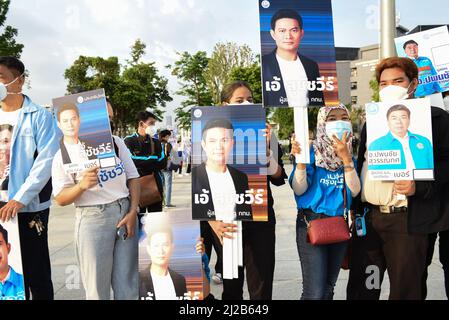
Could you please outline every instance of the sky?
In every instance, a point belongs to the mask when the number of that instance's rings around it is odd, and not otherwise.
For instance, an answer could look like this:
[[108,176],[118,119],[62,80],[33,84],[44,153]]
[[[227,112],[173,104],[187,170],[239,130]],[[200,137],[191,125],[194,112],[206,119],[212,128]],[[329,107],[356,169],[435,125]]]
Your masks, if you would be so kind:
[[[258,0],[77,0],[12,0],[6,24],[19,29],[18,42],[25,45],[21,59],[29,70],[31,87],[23,91],[39,104],[50,104],[53,98],[63,96],[66,92],[67,82],[62,74],[81,55],[106,57],[117,56],[122,64],[129,58],[130,48],[138,37],[148,46],[144,62],[155,62],[161,74],[169,79],[169,90],[175,101],[168,103],[167,114],[171,114],[174,109],[179,106],[183,98],[175,95],[175,91],[180,87],[176,80],[164,66],[174,63],[177,57],[176,52],[188,51],[193,53],[200,50],[210,53],[216,43],[232,41],[238,44],[248,44],[256,54],[260,51]],[[357,47],[379,43],[379,12],[380,6],[378,0],[332,0],[335,37],[336,47]],[[425,11],[421,1],[413,0],[396,0],[396,7],[401,25],[411,29],[420,24],[448,24],[447,7],[447,0],[426,0]]]

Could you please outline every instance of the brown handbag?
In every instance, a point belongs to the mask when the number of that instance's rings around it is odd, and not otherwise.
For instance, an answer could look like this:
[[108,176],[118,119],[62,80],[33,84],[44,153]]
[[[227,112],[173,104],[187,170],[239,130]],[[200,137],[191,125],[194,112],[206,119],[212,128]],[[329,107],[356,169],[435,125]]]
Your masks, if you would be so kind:
[[307,225],[307,240],[310,244],[315,245],[322,245],[338,243],[350,240],[350,233],[348,225],[346,221],[347,214],[346,191],[346,186],[345,181],[343,185],[344,203],[344,217],[339,216],[321,219],[321,218],[308,222],[304,216],[304,218]]
[[141,208],[146,207],[159,202],[163,200],[159,190],[155,176],[155,172],[151,174],[139,178],[140,188],[141,189],[140,196],[139,205]]

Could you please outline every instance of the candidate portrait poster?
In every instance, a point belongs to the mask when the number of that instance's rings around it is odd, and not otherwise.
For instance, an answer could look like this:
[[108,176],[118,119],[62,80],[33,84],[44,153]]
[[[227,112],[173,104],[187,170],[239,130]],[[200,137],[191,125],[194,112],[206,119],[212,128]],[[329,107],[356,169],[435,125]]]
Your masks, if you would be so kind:
[[434,166],[432,136],[431,109],[430,101],[427,97],[423,99],[403,100],[392,103],[367,103],[366,108],[368,158],[368,173],[373,180],[434,180]]
[[265,107],[304,107],[311,106],[320,107],[326,105],[335,105],[339,103],[334,38],[332,7],[330,0],[259,0],[260,27],[262,62],[262,75],[263,103]]
[[447,27],[444,26],[401,37],[395,39],[396,48],[398,56],[403,57],[407,57],[413,60],[417,66],[419,71],[418,79],[420,84],[415,92],[415,97],[422,97],[431,95],[435,93],[449,91],[449,32]]
[[58,126],[62,133],[62,137],[59,143],[64,166],[65,173],[77,174],[93,166],[97,166],[101,168],[107,168],[116,166],[115,150],[110,125],[107,108],[107,104],[104,89],[101,89],[62,97],[53,99],[53,110]]
[[25,293],[24,284],[20,241],[17,217],[7,222],[0,222],[0,296],[0,300],[25,300]]
[[[260,105],[246,105],[244,106],[209,107],[196,107],[192,109],[192,217],[196,220],[214,220],[233,221],[237,220],[258,221],[268,221],[267,192],[267,155],[266,116],[264,108]],[[273,155],[276,160],[277,155]]]
[[192,221],[190,208],[176,209],[169,212],[148,213],[141,218],[143,226],[139,241],[139,300],[203,300],[203,279],[201,254],[196,251],[196,246],[200,237],[200,225],[198,221]]

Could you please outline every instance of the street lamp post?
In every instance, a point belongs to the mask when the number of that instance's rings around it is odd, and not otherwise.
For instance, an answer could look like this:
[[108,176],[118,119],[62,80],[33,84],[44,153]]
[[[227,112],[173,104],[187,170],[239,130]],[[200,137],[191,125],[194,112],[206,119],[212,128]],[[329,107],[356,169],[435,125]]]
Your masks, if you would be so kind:
[[396,51],[395,47],[394,40],[396,33],[396,19],[395,0],[381,0],[381,47],[381,59],[389,57],[396,56]]

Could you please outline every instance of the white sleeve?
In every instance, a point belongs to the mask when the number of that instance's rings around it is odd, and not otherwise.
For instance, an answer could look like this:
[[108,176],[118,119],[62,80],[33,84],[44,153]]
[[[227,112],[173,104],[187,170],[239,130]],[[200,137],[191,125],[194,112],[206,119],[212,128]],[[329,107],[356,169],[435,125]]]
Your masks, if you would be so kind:
[[123,162],[127,180],[131,179],[138,178],[140,177],[136,167],[131,157],[130,151],[129,150],[122,139],[116,136],[113,136],[114,140],[118,147],[119,151],[119,159]]
[[75,185],[75,182],[70,174],[66,174],[64,170],[62,160],[61,153],[59,150],[55,155],[53,159],[52,166],[52,181],[53,195],[56,196],[64,189]]
[[307,191],[308,187],[307,178],[307,174],[306,169],[302,170],[296,169],[295,174],[292,181],[292,187],[296,195],[299,196],[303,194]]

